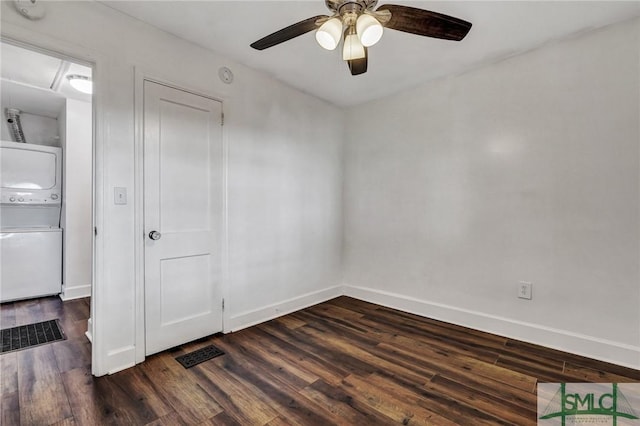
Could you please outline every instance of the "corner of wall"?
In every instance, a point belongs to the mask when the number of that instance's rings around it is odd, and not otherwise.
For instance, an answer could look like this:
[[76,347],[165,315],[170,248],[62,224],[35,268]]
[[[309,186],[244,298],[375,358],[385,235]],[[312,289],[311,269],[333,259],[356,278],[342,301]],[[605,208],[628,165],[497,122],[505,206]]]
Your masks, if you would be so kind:
[[338,285],[329,288],[309,293],[258,309],[240,313],[230,317],[229,321],[224,324],[224,333],[234,332],[265,322],[326,301],[340,296],[344,293],[342,286]]

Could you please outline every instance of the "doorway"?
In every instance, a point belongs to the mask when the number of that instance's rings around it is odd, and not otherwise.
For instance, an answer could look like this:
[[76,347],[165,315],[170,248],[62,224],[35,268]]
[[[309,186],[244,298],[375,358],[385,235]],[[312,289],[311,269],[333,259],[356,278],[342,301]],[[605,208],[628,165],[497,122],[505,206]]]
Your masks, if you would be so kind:
[[213,99],[145,79],[143,84],[144,208],[144,274],[145,354],[149,355],[184,343],[222,331],[222,233],[223,185],[222,102]]
[[[90,302],[93,277],[93,144],[93,97],[91,91],[92,65],[2,39],[0,46],[2,58],[0,111],[3,123],[0,127],[2,144],[20,151],[37,151],[60,155],[59,187],[49,193],[43,188],[30,188],[44,192],[20,205],[20,199],[15,200],[16,217],[20,218],[20,207],[30,207],[31,222],[27,224],[12,223],[11,233],[59,235],[59,241],[50,241],[50,249],[32,250],[28,247],[18,254],[19,244],[12,246],[3,243],[3,255],[9,253],[16,259],[21,259],[22,265],[3,269],[2,284],[3,289],[22,285],[18,277],[35,271],[40,273],[39,279],[46,281],[47,289],[40,287],[30,292],[13,296],[10,291],[0,295],[3,320],[2,328],[20,325],[25,321],[38,321],[59,317],[64,333],[79,340],[69,342],[68,347],[91,352],[91,345],[83,343],[91,339]],[[47,223],[38,222],[39,211],[48,211]],[[5,223],[2,230],[4,237],[9,233]],[[5,269],[13,269],[12,276],[6,275]],[[35,173],[42,169],[35,166]],[[47,268],[42,267],[46,259]],[[3,208],[6,203],[3,195]]]

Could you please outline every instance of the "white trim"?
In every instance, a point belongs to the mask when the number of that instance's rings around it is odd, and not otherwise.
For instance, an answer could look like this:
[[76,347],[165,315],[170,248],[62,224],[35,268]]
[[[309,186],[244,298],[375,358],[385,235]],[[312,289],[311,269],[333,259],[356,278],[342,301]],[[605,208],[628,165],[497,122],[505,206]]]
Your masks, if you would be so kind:
[[[135,291],[134,311],[135,345],[134,350],[136,364],[144,361],[146,357],[144,287],[145,275],[144,240],[146,236],[144,225],[144,109],[144,82],[148,81],[219,102],[224,113],[225,98],[218,96],[212,95],[209,90],[191,87],[189,83],[161,76],[156,72],[147,72],[144,67],[134,66],[134,193],[134,245]],[[223,125],[221,129],[222,147],[222,210],[220,227],[222,236],[220,261],[221,265],[221,298],[225,299],[227,293],[228,257],[227,189],[227,175],[228,165],[226,137],[226,133]],[[222,322],[224,327],[226,312],[222,309]]]
[[63,301],[67,301],[91,296],[91,284],[84,285],[80,285],[72,286],[63,285],[62,294],[61,292],[59,296]]
[[343,285],[343,294],[350,297],[415,314],[451,323],[513,339],[524,341],[575,354],[640,370],[640,347],[587,335],[512,319],[434,302],[419,299],[389,292],[348,285]]
[[135,276],[134,280],[135,286],[134,292],[135,296],[134,306],[135,350],[135,363],[140,363],[144,361],[146,356],[145,337],[144,282],[144,186],[144,142],[143,138],[144,86],[145,75],[137,65],[134,69],[134,186],[134,272]]
[[222,104],[221,107],[223,116],[221,134],[222,132],[222,197],[222,218],[221,267],[221,291],[223,303],[222,316],[222,324],[223,332],[226,328],[226,324],[229,320],[229,303],[231,298],[229,297],[230,287],[230,280],[229,227],[229,152],[230,148],[227,133],[224,128],[227,126],[227,118],[225,115],[225,102],[221,100]]
[[93,330],[92,320],[90,317],[87,321],[87,330],[85,333],[85,335],[89,341],[89,342],[93,343],[93,337],[92,328]]
[[251,311],[247,311],[231,317],[225,325],[225,333],[238,331],[279,317],[340,296],[343,294],[342,290],[342,286],[335,286],[326,289],[309,293]]
[[107,368],[107,374],[112,374],[126,369],[134,366],[136,362],[131,362],[135,355],[135,346],[131,345],[109,351],[106,357],[105,364]]
[[91,336],[92,340],[92,374],[97,377],[107,373],[106,362],[106,347],[102,336],[107,336],[102,325],[107,323],[108,319],[104,313],[107,299],[104,293],[106,280],[105,257],[105,238],[106,232],[105,209],[106,203],[105,184],[107,180],[105,164],[105,147],[108,135],[108,127],[105,123],[104,112],[106,99],[108,91],[108,82],[106,66],[106,62],[101,59],[95,62],[92,77],[94,84],[93,106],[94,122],[93,132],[94,136],[93,156],[94,160],[94,166],[93,175],[94,179],[93,202],[93,229],[98,231],[93,233],[93,255],[91,301],[90,313],[92,320]]

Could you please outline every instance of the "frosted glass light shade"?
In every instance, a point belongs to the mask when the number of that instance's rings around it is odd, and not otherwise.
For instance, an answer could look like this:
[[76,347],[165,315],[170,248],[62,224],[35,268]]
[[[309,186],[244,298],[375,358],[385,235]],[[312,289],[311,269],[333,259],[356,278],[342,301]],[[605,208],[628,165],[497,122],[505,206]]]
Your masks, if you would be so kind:
[[316,39],[320,46],[328,50],[334,50],[338,45],[340,41],[342,33],[342,23],[340,19],[336,18],[332,18],[325,22],[320,27],[316,32]]
[[86,76],[78,75],[68,75],[67,78],[69,80],[69,84],[75,89],[83,93],[88,94],[92,94],[92,82],[90,78]]
[[374,17],[368,14],[361,14],[356,21],[356,31],[363,46],[368,47],[372,46],[378,42],[381,38],[383,33],[383,27]]
[[347,61],[348,60],[360,59],[365,57],[365,49],[358,37],[355,33],[345,35],[343,51],[343,60]]

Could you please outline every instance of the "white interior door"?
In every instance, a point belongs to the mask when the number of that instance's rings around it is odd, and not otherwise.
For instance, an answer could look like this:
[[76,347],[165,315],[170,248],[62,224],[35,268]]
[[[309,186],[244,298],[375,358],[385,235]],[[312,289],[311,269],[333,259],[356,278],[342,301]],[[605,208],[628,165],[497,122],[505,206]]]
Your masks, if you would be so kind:
[[156,83],[144,81],[144,212],[145,244],[145,344],[147,355],[155,353],[207,335],[222,331],[221,257],[222,169],[222,132],[221,128],[222,104],[217,101]]

